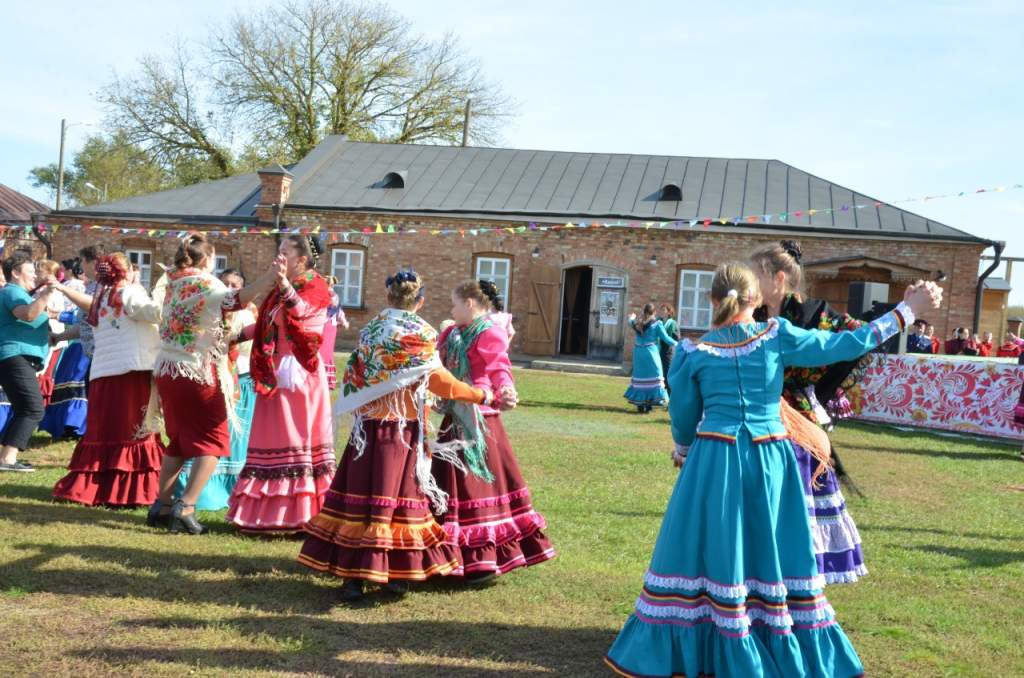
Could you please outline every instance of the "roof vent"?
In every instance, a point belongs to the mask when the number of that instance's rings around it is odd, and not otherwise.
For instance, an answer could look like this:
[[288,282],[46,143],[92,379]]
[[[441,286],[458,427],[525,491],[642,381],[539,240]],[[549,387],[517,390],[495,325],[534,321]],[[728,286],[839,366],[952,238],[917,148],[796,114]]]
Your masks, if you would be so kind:
[[404,188],[406,184],[408,173],[404,170],[400,170],[387,173],[381,183],[381,188]]
[[662,187],[659,196],[659,201],[682,201],[682,193],[680,185],[674,182],[669,182]]

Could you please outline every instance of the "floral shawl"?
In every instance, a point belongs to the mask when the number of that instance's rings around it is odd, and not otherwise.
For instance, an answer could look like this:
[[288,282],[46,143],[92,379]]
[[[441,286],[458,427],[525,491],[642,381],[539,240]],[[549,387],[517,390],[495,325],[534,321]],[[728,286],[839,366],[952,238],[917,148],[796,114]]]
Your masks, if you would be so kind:
[[[289,301],[276,286],[264,301],[259,310],[251,355],[250,371],[257,393],[270,396],[277,388],[278,384],[274,361],[278,333],[276,323],[277,315],[284,312],[285,336],[299,365],[308,373],[316,373],[319,363],[320,333],[307,330],[303,323],[306,318],[293,316],[285,307]],[[330,303],[330,291],[323,277],[311,270],[303,273],[290,282],[294,292],[317,312],[326,308]]]
[[161,347],[154,369],[154,377],[165,376],[189,379],[205,385],[213,385],[215,377],[224,396],[229,421],[237,430],[238,424],[235,413],[233,382],[228,365],[227,326],[224,313],[235,309],[237,302],[236,291],[230,289],[214,276],[194,268],[171,271],[163,276],[154,288],[153,299],[163,298],[159,329]]
[[[486,422],[478,406],[471,403],[443,400],[438,407],[438,411],[450,416],[459,440],[458,444],[470,472],[488,482],[492,482],[494,478],[487,465]],[[464,328],[454,327],[449,331],[441,348],[441,356],[446,368],[450,370],[454,376],[464,382],[472,384],[468,352],[478,337],[494,325],[492,319],[485,315],[478,318]]]
[[403,427],[407,421],[401,416],[403,391],[412,386],[419,426],[415,446],[416,461],[415,470],[420,489],[430,500],[436,512],[443,513],[447,508],[447,494],[437,486],[431,472],[431,456],[427,454],[424,442],[428,423],[426,414],[427,382],[430,373],[441,367],[436,345],[437,332],[414,312],[391,308],[381,312],[360,331],[359,342],[349,359],[342,380],[342,392],[335,404],[334,413],[337,418],[350,411],[356,416],[351,435],[357,457],[363,454],[366,444],[359,410],[372,402],[383,399]]

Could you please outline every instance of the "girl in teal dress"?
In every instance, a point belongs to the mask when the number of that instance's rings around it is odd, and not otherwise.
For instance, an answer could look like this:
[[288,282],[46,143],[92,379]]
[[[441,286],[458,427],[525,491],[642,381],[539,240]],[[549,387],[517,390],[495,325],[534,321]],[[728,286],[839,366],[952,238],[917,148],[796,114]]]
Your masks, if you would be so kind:
[[671,498],[635,610],[606,656],[609,666],[620,675],[649,677],[782,678],[848,678],[864,674],[862,664],[824,595],[824,578],[818,573],[799,469],[779,413],[785,368],[851,360],[877,347],[941,300],[941,289],[929,282],[909,287],[905,300],[895,310],[856,331],[837,333],[803,330],[780,318],[756,324],[751,313],[761,303],[755,275],[742,265],[730,264],[718,268],[711,288],[716,327],[696,342],[681,341],[669,374],[674,393],[670,405],[676,464],[683,467]]
[[638,320],[635,314],[630,314],[629,321],[630,325],[637,335],[633,353],[633,363],[631,383],[623,396],[643,414],[651,412],[653,407],[664,405],[668,399],[659,350],[659,343],[675,346],[676,340],[667,334],[662,323],[655,315],[654,304],[647,303],[643,309],[643,317]]

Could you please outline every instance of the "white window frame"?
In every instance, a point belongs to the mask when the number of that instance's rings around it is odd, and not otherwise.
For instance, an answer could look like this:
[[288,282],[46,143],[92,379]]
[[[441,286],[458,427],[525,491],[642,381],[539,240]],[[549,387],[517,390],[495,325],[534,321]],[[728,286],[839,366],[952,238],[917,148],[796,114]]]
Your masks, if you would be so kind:
[[[474,280],[488,280],[494,282],[504,301],[505,311],[510,312],[510,291],[512,276],[512,258],[504,256],[477,256],[474,265]],[[500,277],[495,274],[495,264],[502,264],[505,268],[505,275]]]
[[[215,260],[214,275],[219,278],[222,272],[230,267],[227,255],[217,254],[215,256]],[[220,264],[223,262],[223,265]]]
[[[678,271],[677,321],[681,329],[702,330],[710,329],[713,315],[709,294],[714,274],[713,271],[683,268]],[[687,286],[686,275],[695,275],[695,284]],[[683,305],[688,293],[692,295],[690,304]],[[700,317],[706,313],[706,324],[700,322]],[[687,318],[692,318],[694,322],[683,322]]]
[[[152,287],[152,274],[153,251],[141,249],[127,249],[125,254],[130,264],[139,266],[139,283],[148,290]],[[148,258],[149,263],[144,263],[145,258]]]
[[[334,288],[342,307],[349,308],[362,308],[366,260],[366,249],[352,247],[339,247],[331,249],[331,273],[338,281]],[[355,273],[356,282],[352,283],[353,277],[351,273]],[[358,263],[352,262],[358,259]]]

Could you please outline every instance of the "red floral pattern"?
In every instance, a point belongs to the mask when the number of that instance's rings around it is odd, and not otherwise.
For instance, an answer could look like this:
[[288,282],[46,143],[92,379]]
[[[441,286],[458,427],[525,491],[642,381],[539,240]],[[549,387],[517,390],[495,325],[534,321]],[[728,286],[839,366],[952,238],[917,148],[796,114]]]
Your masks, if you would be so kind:
[[860,384],[846,393],[856,417],[863,420],[981,434],[998,437],[1019,439],[1024,429],[1014,422],[1014,409],[1018,401],[1024,379],[1024,371],[1017,364],[988,361],[954,360],[931,357],[887,356],[885,360],[877,362],[867,370]]

